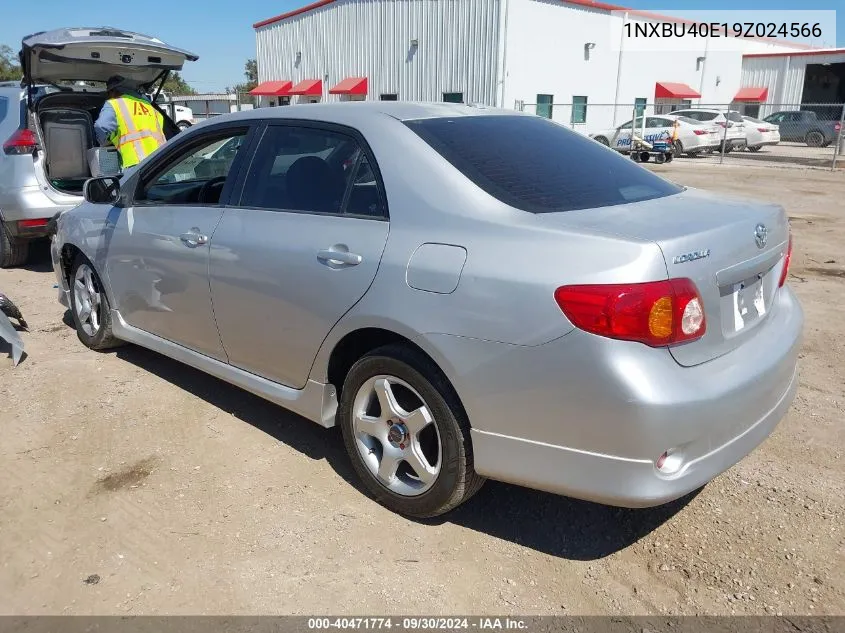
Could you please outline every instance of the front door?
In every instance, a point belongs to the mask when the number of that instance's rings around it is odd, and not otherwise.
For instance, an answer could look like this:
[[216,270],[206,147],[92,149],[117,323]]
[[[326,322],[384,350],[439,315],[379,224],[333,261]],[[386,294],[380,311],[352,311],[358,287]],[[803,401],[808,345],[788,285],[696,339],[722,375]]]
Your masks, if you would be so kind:
[[389,230],[383,187],[371,167],[373,158],[357,134],[345,128],[299,123],[274,123],[267,126],[251,160],[250,168],[242,182],[239,204],[227,207],[211,242],[209,273],[214,310],[224,348],[232,365],[293,388],[303,388],[322,342],[339,319],[364,295],[375,277]]
[[220,360],[225,360],[211,306],[207,272],[209,241],[222,215],[221,196],[229,193],[232,167],[247,136],[248,127],[224,128],[217,127],[184,144],[184,148],[152,161],[140,178],[130,206],[121,210],[109,245],[106,264],[117,307],[126,322],[132,326]]

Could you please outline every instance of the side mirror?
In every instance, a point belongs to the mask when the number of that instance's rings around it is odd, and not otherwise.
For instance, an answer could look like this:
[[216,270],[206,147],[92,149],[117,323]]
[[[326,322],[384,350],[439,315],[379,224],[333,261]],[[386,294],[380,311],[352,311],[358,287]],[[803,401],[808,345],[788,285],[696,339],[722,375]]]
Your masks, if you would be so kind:
[[116,204],[120,195],[120,178],[113,176],[90,178],[84,183],[83,190],[84,199],[88,202],[96,204]]

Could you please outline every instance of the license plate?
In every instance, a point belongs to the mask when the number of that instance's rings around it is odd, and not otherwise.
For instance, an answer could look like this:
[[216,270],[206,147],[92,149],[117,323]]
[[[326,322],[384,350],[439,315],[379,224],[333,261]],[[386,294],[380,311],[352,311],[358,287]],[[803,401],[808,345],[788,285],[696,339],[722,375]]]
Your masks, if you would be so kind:
[[762,276],[733,286],[733,295],[734,331],[740,331],[766,314],[767,309],[764,292]]

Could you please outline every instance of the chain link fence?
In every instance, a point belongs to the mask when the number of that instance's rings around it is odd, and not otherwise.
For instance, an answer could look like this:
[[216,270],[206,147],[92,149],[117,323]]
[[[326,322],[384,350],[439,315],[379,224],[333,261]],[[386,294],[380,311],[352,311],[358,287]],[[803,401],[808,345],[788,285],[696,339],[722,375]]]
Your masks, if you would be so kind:
[[641,99],[634,103],[598,104],[588,103],[585,99],[581,102],[563,103],[537,103],[515,102],[515,109],[545,117],[623,153],[630,154],[632,147],[643,147],[642,141],[649,145],[671,143],[674,158],[709,163],[845,169],[845,103],[781,104],[734,104],[648,103]]

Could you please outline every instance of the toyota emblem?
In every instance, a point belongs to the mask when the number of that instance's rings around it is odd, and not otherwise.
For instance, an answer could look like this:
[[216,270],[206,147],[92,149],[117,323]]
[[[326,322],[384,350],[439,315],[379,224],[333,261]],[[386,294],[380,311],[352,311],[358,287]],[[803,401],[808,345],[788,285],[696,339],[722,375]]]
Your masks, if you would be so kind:
[[754,233],[755,241],[758,248],[761,249],[765,247],[767,243],[768,233],[768,228],[763,224],[761,223],[756,225]]

